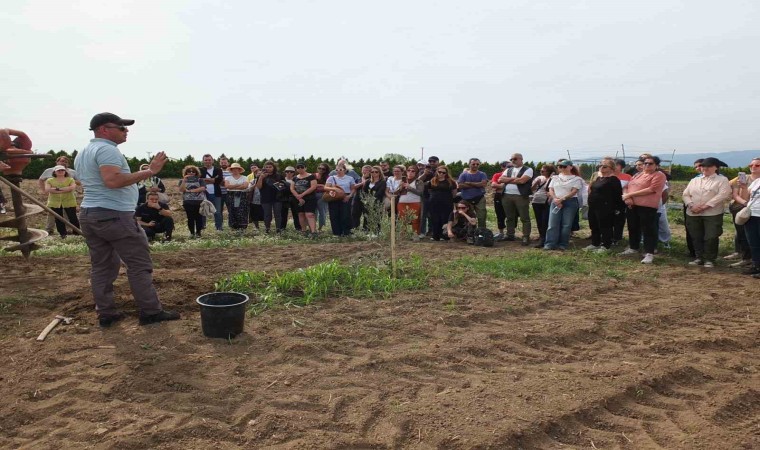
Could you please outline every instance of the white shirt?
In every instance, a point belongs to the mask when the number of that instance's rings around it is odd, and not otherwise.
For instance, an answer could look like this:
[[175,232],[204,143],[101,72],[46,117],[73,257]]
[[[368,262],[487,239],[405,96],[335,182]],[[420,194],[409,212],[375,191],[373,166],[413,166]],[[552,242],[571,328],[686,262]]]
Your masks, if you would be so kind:
[[751,214],[754,217],[760,217],[760,177],[752,182],[748,188],[750,193],[750,200],[755,200],[750,204]]
[[[504,194],[510,194],[521,195],[517,185],[513,183],[510,183],[505,186],[504,190]],[[524,166],[518,167],[513,167],[506,170],[502,173],[502,176],[513,177],[517,177],[517,175]],[[528,167],[523,174],[524,177],[526,175],[531,178],[533,177],[533,169]]]
[[577,188],[578,192],[569,198],[577,197],[583,188],[583,180],[579,177],[575,175],[557,175],[552,178],[550,186],[554,191],[555,198],[563,198],[569,195],[573,188]]

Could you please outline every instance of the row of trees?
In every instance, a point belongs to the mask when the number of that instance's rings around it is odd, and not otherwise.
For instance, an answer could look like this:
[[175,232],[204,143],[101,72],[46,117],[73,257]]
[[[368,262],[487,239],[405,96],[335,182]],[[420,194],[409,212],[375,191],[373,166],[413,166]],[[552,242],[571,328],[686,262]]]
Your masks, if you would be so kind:
[[[237,162],[248,171],[251,164],[255,163],[261,167],[265,161],[271,160],[275,162],[281,171],[288,166],[295,166],[298,161],[306,164],[307,170],[313,172],[320,163],[326,163],[333,169],[336,164],[336,160],[332,158],[326,159],[311,155],[307,158],[298,160],[290,158],[238,158],[228,157],[230,163]],[[48,158],[33,159],[23,172],[23,178],[38,178],[45,169],[51,167],[57,157],[66,156],[73,162],[77,152],[69,153],[62,151],[55,152],[51,150]],[[417,160],[394,154],[387,154],[382,158],[354,160],[350,162],[358,173],[362,165],[377,165],[382,161],[388,161],[391,166],[398,164],[416,164]],[[161,173],[162,178],[179,178],[183,168],[187,165],[201,166],[201,162],[189,155],[181,160],[169,160]],[[671,173],[672,179],[685,181],[690,179],[695,175],[692,166],[673,165],[664,169]],[[441,163],[446,165],[455,176],[462,172],[468,165],[468,161],[456,161],[450,162],[441,160]],[[480,169],[490,176],[501,171],[500,163],[481,162]],[[132,157],[127,159],[129,165],[132,171],[139,170],[139,166],[148,162],[145,158]],[[730,178],[735,177],[740,170],[749,173],[748,167],[741,168],[721,168],[721,173]],[[579,167],[584,178],[589,178],[592,172],[597,168],[592,164],[581,164]],[[525,164],[535,169],[540,169],[544,162],[531,162]]]

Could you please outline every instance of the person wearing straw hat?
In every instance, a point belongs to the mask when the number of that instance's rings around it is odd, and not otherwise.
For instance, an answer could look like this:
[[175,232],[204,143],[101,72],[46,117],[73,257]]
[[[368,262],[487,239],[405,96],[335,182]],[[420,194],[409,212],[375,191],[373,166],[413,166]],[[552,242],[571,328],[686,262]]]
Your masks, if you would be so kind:
[[243,176],[244,170],[242,166],[238,163],[232,163],[229,167],[230,176],[225,178],[224,185],[227,191],[225,200],[228,211],[228,221],[230,228],[236,230],[241,233],[247,228],[248,222],[248,209],[247,192],[249,185],[247,177]]
[[[75,180],[69,174],[66,167],[62,165],[58,165],[53,168],[54,176],[45,180],[45,192],[49,194],[47,206],[61,216],[65,213],[70,223],[79,229],[79,222],[76,213],[76,209],[77,205],[75,191],[77,186]],[[66,225],[61,220],[56,218],[55,221],[56,228],[63,240],[67,237],[67,232]]]
[[[56,166],[62,166],[66,167],[69,176],[73,178],[77,185],[81,185],[77,172],[69,167],[70,163],[68,156],[62,155],[56,159]],[[40,192],[45,192],[46,188],[46,180],[54,177],[55,176],[53,167],[52,167],[43,171],[43,172],[38,179],[38,188]],[[49,214],[45,229],[49,235],[53,234],[54,227],[56,226],[54,216]]]

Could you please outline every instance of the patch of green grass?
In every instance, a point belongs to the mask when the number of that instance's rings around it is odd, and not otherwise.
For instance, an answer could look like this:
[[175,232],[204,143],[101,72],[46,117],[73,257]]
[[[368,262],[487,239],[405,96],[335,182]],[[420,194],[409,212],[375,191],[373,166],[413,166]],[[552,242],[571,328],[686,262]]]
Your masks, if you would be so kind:
[[626,275],[624,271],[617,270],[613,269],[606,269],[604,273],[606,277],[611,278],[618,280],[620,280],[624,279]]
[[7,313],[13,309],[19,307],[24,307],[31,303],[32,303],[36,300],[22,296],[18,295],[10,295],[8,296],[0,296],[0,314],[4,314]]
[[399,260],[397,267],[398,276],[394,279],[390,263],[383,261],[373,264],[342,265],[335,260],[292,271],[270,274],[263,272],[240,272],[215,283],[215,290],[244,293],[252,297],[251,313],[257,314],[264,310],[279,306],[301,306],[325,299],[344,296],[381,297],[386,298],[398,290],[415,290],[427,286],[428,273],[423,266],[421,258],[413,258],[409,260]]
[[515,279],[536,278],[566,274],[578,274],[588,272],[590,256],[584,258],[574,252],[569,252],[561,254],[552,252],[531,250],[512,254],[504,258],[498,258],[478,256],[466,256],[453,261],[453,266],[457,269],[476,274],[484,274],[503,279]]

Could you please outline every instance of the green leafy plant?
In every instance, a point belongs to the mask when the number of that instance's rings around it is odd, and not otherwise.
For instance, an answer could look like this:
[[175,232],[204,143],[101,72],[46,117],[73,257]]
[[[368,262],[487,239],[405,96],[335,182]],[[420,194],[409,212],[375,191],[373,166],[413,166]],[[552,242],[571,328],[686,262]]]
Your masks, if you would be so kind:
[[428,275],[422,264],[421,257],[398,261],[398,276],[394,279],[389,262],[383,261],[373,264],[344,265],[334,260],[305,268],[287,272],[270,274],[263,272],[241,272],[215,282],[215,291],[241,292],[250,295],[255,301],[251,302],[251,313],[257,314],[264,310],[278,306],[301,306],[331,298],[348,296],[367,297],[386,297],[399,290],[409,290],[420,289],[427,286]]

